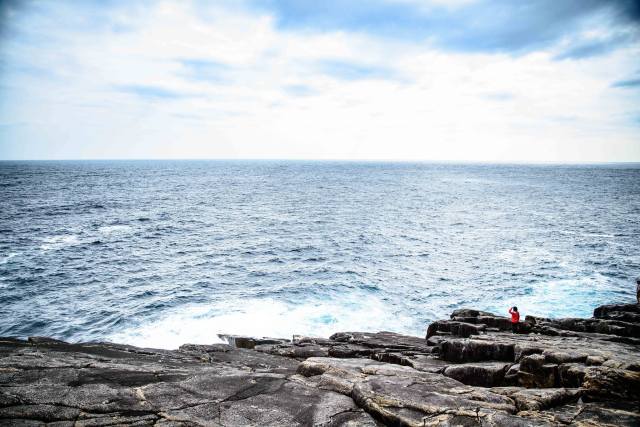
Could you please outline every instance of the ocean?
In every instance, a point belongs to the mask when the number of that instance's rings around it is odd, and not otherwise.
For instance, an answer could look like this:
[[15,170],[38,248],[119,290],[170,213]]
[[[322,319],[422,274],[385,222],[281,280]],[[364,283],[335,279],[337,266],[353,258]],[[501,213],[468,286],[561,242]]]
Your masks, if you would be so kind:
[[640,164],[586,166],[274,161],[0,161],[0,336],[47,336],[72,341],[111,341],[149,347],[175,348],[184,343],[220,343],[219,333],[290,338],[292,334],[327,336],[338,331],[392,331],[422,336],[428,323],[464,306],[505,314],[510,306],[517,305],[522,313],[552,317],[590,316],[595,305],[635,300],[635,277],[640,275]]

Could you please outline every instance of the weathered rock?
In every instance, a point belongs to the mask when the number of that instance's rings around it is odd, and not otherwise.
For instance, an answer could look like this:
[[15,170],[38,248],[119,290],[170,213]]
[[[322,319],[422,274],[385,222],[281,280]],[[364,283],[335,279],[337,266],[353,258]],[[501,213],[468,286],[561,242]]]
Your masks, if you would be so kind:
[[[612,304],[600,306],[595,308],[593,318],[610,318],[611,316],[615,317],[619,315],[625,314],[640,315],[640,302],[635,304]],[[636,319],[636,317],[634,316],[631,318]]]
[[616,397],[640,401],[640,372],[600,366],[598,367],[592,367],[587,369],[585,374],[583,387],[587,389],[591,395],[597,396]]
[[148,349],[108,343],[72,344],[39,336],[26,341],[0,337],[0,425],[44,425],[59,426],[102,425],[214,426],[219,425],[309,425],[320,426],[361,425],[427,426],[432,425],[533,426],[584,425],[638,425],[640,421],[640,342],[637,304],[618,304],[596,308],[593,319],[550,319],[527,316],[519,334],[512,334],[509,318],[469,309],[455,311],[450,319],[430,325],[427,339],[392,333],[339,332],[328,338],[293,336],[293,340],[224,336],[229,344],[184,345],[175,351]]
[[485,363],[472,363],[456,365],[450,365],[443,371],[443,375],[457,380],[467,385],[486,387],[490,387],[499,386],[503,384],[506,371],[512,365],[509,363],[483,362]]
[[616,427],[621,425],[632,426],[640,425],[640,414],[637,410],[637,406],[631,403],[621,402],[604,401],[602,402],[581,402],[562,405],[542,411],[520,412],[519,415],[523,417],[531,417],[536,420],[545,420],[554,425],[589,426],[608,427]]
[[451,319],[462,317],[474,317],[483,316],[496,317],[496,315],[492,313],[488,312],[480,311],[479,310],[463,308],[464,309],[458,309],[454,310],[450,316]]
[[500,394],[507,396],[514,400],[518,411],[540,411],[569,402],[576,402],[582,394],[581,389],[554,388],[538,389],[525,389],[514,387],[491,388],[492,393]]
[[486,329],[486,325],[477,325],[470,323],[448,320],[442,320],[431,323],[428,327],[425,340],[439,332],[444,332],[464,338],[474,335],[479,335]]
[[460,363],[465,362],[492,361],[514,361],[514,344],[510,343],[492,342],[473,339],[453,339],[446,340],[440,344],[440,355],[443,360]]
[[359,345],[370,348],[383,349],[390,352],[396,351],[397,352],[431,353],[433,350],[424,339],[390,332],[367,333],[359,332],[342,332],[334,334],[330,337],[332,341]]
[[[410,367],[398,366],[362,359],[311,358],[301,364],[297,372],[308,377],[318,377],[317,385],[351,396],[357,404],[382,422],[389,425],[423,425],[423,419],[432,419],[440,422],[456,418],[473,420],[489,418],[500,414],[505,416],[516,411],[512,400],[482,388],[469,387],[456,380],[437,374],[418,371]],[[445,418],[437,418],[445,414]]]
[[218,334],[219,338],[226,341],[230,345],[237,348],[253,349],[258,345],[266,345],[273,344],[271,345],[284,344],[291,342],[285,339],[267,338],[258,338],[234,335],[224,334]]
[[325,357],[329,356],[329,347],[325,347],[313,344],[305,345],[281,344],[271,345],[273,344],[257,345],[254,350],[261,352],[286,357],[298,359],[304,359],[308,357]]
[[178,351],[153,350],[107,344],[71,344],[38,340],[38,345],[23,341],[10,341],[2,339],[0,343],[0,419],[10,420],[13,425],[58,422],[80,425],[239,425],[343,425],[354,423],[373,426],[377,423],[347,396],[315,387],[310,387],[290,379],[298,365],[291,359],[223,345],[207,346],[184,346]]
[[586,373],[591,368],[579,363],[567,363],[559,366],[558,371],[558,382],[562,387],[577,388],[583,387]]
[[558,365],[554,364],[545,364],[545,356],[540,354],[531,354],[520,359],[519,364],[518,381],[521,386],[528,388],[550,388],[555,386],[556,384]]

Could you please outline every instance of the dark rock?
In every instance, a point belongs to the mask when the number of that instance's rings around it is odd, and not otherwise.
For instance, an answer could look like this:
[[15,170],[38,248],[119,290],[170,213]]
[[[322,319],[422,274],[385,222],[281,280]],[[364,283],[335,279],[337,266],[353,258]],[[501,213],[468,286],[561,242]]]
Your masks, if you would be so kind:
[[[531,413],[538,419],[544,419],[548,420],[555,425],[590,426],[608,426],[612,427],[621,425],[630,426],[635,426],[640,425],[640,415],[637,411],[637,406],[632,403],[607,401],[600,402],[581,402],[562,405],[542,411]],[[523,416],[529,415],[521,412]]]
[[506,386],[516,386],[518,383],[518,372],[519,374],[520,365],[518,364],[514,364],[509,367],[509,368],[505,374],[503,380],[503,385]]
[[297,363],[291,359],[228,346],[183,346],[179,351],[145,350],[107,344],[68,344],[39,342],[37,346],[25,342],[15,343],[0,339],[0,419],[11,420],[10,425],[34,425],[51,422],[84,425],[323,425],[333,426],[349,422],[373,426],[377,423],[348,397],[331,391],[305,385],[292,379]]
[[514,362],[514,344],[467,339],[452,339],[444,341],[440,345],[440,354],[442,359],[447,361],[460,363],[467,362],[490,361],[505,361]]
[[476,324],[447,320],[442,320],[431,323],[428,327],[425,340],[439,332],[446,332],[453,335],[466,338],[472,335],[480,335],[486,327],[485,325],[474,325]]
[[467,385],[486,387],[493,387],[502,385],[507,369],[512,365],[508,363],[492,362],[483,362],[481,363],[472,363],[456,365],[450,365],[444,370],[443,375],[457,380]]
[[635,304],[613,304],[600,306],[594,309],[594,318],[609,318],[609,316],[619,313],[640,314],[640,302]]
[[422,420],[426,419],[434,425],[454,419],[475,422],[479,419],[488,420],[498,415],[506,416],[516,411],[512,400],[482,388],[469,387],[455,380],[441,375],[418,371],[409,367],[397,366],[361,359],[341,359],[311,358],[301,364],[298,372],[307,377],[317,377],[316,385],[351,396],[357,404],[380,421],[388,425],[424,425]]
[[269,344],[255,346],[255,350],[261,352],[286,357],[298,359],[303,359],[309,357],[325,357],[329,356],[329,348],[313,344],[300,346],[292,344],[277,344],[275,345]]
[[34,344],[67,344],[63,341],[47,337],[33,336],[28,338],[28,342]]
[[584,377],[583,387],[586,388],[591,395],[598,396],[615,397],[625,399],[631,399],[636,401],[640,401],[640,372],[601,366],[588,368]]
[[490,389],[494,393],[501,394],[510,397],[515,403],[518,411],[539,411],[570,402],[576,402],[583,393],[580,389],[555,388],[539,389],[524,389],[516,387],[501,387]]
[[433,350],[424,339],[390,332],[367,333],[359,332],[345,332],[332,335],[329,339],[339,342],[361,345],[361,346],[378,349],[382,348],[388,351],[407,351],[419,353],[431,353]]
[[483,426],[638,425],[640,421],[640,342],[637,304],[599,306],[592,319],[550,319],[527,316],[518,333],[513,335],[509,318],[469,309],[456,310],[450,319],[432,323],[426,339],[387,332],[340,332],[328,338],[293,336],[293,340],[224,336],[229,344],[197,345],[185,344],[175,351],[148,349],[110,343],[73,344],[37,336],[27,341],[0,337],[0,425],[48,425],[52,426],[121,425],[195,426],[200,425],[303,425],[326,426],[353,425],[377,426],[384,425],[413,426],[448,425]]
[[625,337],[640,338],[640,324],[618,320],[613,320],[601,318],[589,319],[566,318],[562,319],[550,319],[545,321],[538,319],[533,327],[533,331],[551,335],[564,335],[556,331],[586,332],[615,335]]
[[520,359],[518,377],[518,381],[521,386],[528,388],[550,388],[555,386],[556,384],[558,365],[554,364],[545,364],[545,356],[540,354],[531,354]]
[[265,338],[258,338],[242,336],[234,335],[222,334],[218,334],[218,338],[225,340],[230,345],[237,348],[252,349],[259,345],[267,345],[272,344],[276,345],[289,343],[290,341],[285,339]]
[[552,350],[553,349],[544,350],[542,354],[546,363],[553,363],[557,364],[578,362],[579,363],[585,363],[587,358],[587,354],[575,353],[570,353]]
[[583,386],[586,374],[589,367],[579,363],[567,363],[559,366],[558,371],[559,378],[559,382],[562,387],[579,388]]
[[359,345],[346,344],[342,345],[337,345],[329,347],[328,352],[328,356],[333,357],[345,358],[362,357],[366,357],[370,356],[375,353],[375,349],[373,349]]
[[492,313],[488,312],[481,311],[473,309],[468,309],[464,308],[462,309],[458,309],[453,311],[449,318],[453,319],[459,317],[474,317],[483,316],[496,317],[496,315]]

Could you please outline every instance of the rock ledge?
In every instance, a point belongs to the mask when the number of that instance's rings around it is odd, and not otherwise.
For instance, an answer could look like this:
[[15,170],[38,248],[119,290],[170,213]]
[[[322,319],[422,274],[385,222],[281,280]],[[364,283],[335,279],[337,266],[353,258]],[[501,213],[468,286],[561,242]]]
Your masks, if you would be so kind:
[[389,333],[339,332],[327,339],[293,336],[293,340],[224,336],[230,344],[200,345],[187,344],[174,351],[140,348],[109,343],[71,343],[35,336],[26,341],[0,337],[0,425],[104,426],[109,425],[211,426],[226,425],[392,426],[471,425],[494,426],[567,426],[640,425],[640,304],[598,306],[592,319],[552,319],[528,317],[517,335],[512,333],[508,318],[475,310],[456,310],[449,319],[431,323],[424,338]]

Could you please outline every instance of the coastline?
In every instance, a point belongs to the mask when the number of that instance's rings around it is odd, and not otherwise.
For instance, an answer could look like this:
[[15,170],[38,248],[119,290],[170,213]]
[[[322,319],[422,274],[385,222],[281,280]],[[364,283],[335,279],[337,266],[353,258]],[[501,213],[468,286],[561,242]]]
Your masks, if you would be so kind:
[[527,316],[519,334],[512,334],[508,318],[472,309],[456,310],[449,319],[431,323],[424,338],[391,333],[338,332],[327,339],[293,336],[294,340],[225,336],[229,344],[200,345],[184,344],[177,350],[149,349],[110,343],[69,343],[39,336],[26,339],[0,338],[0,425],[163,425],[167,426],[220,425],[404,425],[639,425],[640,417],[640,303],[597,306],[591,319],[550,319]]

